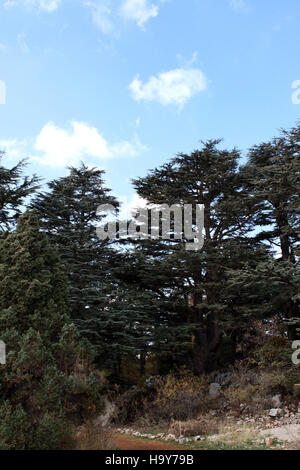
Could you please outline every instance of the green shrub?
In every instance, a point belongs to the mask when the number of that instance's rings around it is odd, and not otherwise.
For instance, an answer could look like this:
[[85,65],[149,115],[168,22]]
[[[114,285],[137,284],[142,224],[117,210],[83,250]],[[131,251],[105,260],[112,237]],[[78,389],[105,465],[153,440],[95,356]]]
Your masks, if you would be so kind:
[[6,400],[0,407],[0,450],[22,450],[26,449],[31,430],[31,423],[26,413],[20,404],[13,408],[11,404]]

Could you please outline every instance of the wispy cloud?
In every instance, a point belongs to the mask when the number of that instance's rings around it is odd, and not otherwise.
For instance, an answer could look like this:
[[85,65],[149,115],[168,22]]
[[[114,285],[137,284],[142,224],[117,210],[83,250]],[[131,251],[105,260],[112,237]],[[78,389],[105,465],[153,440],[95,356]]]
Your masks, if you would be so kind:
[[191,57],[188,59],[178,52],[177,57],[179,63],[182,68],[191,68],[197,61],[198,63],[198,52],[196,51],[194,51]]
[[11,8],[17,6],[24,6],[30,8],[36,8],[40,10],[48,12],[52,12],[56,10],[60,4],[62,0],[6,0],[3,4],[4,8]]
[[104,0],[96,2],[97,1],[84,1],[84,5],[90,9],[92,16],[93,21],[96,26],[100,29],[102,33],[107,34],[112,32],[114,28],[113,22],[111,18],[112,11],[110,7],[110,1]]
[[22,52],[26,53],[30,52],[30,48],[29,47],[26,39],[26,35],[23,33],[21,33],[17,35],[17,40],[19,44],[20,48],[22,51]]
[[207,89],[207,80],[203,72],[199,69],[188,69],[178,68],[167,72],[161,73],[156,76],[151,76],[147,82],[143,83],[137,75],[129,86],[132,93],[133,98],[138,101],[155,101],[163,105],[175,104],[181,107],[194,96]]
[[[118,17],[128,21],[134,21],[141,29],[145,30],[145,25],[151,18],[155,18],[159,12],[159,6],[155,3],[151,3],[151,0],[79,0],[82,5],[90,10],[94,24],[99,28],[102,33],[107,34],[115,31]],[[9,9],[15,7],[24,7],[30,10],[36,10],[50,13],[55,11],[63,2],[63,0],[2,0],[2,4],[5,9]],[[154,1],[164,3],[166,0],[156,0]]]
[[148,21],[158,15],[159,11],[158,5],[152,3],[148,0],[83,0],[83,5],[90,9],[94,23],[104,34],[115,32],[117,28],[117,19],[121,17],[124,21],[133,21],[143,30],[145,30],[145,26]]
[[120,10],[120,13],[122,17],[128,20],[132,20],[136,22],[139,27],[143,29],[146,23],[152,18],[156,17],[159,13],[159,9],[157,5],[149,3],[148,0],[123,0]]

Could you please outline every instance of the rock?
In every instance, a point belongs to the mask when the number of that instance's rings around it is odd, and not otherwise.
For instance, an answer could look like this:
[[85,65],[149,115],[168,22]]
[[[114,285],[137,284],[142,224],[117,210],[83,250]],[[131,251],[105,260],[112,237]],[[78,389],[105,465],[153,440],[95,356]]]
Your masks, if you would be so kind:
[[280,408],[282,404],[281,396],[280,394],[276,394],[278,395],[274,395],[271,399],[271,402],[274,408]]
[[272,408],[274,409],[270,409],[269,414],[269,416],[275,418],[279,416],[280,416],[282,410],[279,408]]
[[172,440],[176,440],[176,436],[172,434],[168,434],[165,438],[166,441]]
[[201,436],[199,435],[197,436],[195,436],[194,439],[195,442],[201,441]]
[[210,441],[216,441],[220,438],[219,437],[218,435],[211,435],[210,437],[209,435],[207,439]]
[[179,444],[184,444],[185,442],[185,438],[179,438],[178,441]]
[[218,397],[220,394],[221,387],[219,383],[213,382],[215,383],[211,383],[209,389],[209,396],[212,397]]
[[180,440],[182,444],[188,443],[192,440],[186,437],[180,437],[179,440]]
[[266,446],[269,447],[273,445],[274,441],[274,439],[270,437],[266,439]]

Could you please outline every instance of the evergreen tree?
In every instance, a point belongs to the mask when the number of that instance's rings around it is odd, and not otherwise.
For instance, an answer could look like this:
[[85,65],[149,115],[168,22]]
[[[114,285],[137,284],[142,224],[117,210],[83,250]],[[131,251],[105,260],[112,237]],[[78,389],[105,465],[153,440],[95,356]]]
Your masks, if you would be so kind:
[[[11,226],[15,224],[17,216],[21,213],[21,208],[27,197],[33,193],[38,187],[39,179],[35,174],[31,178],[27,176],[22,176],[26,165],[25,161],[23,160],[12,168],[8,169],[1,165],[0,166],[0,231],[8,230]],[[5,153],[0,151],[0,152],[0,164]]]
[[105,186],[103,178],[104,172],[96,169],[91,169],[83,164],[78,168],[70,168],[69,176],[49,182],[49,192],[37,194],[31,205],[38,213],[42,221],[42,227],[47,233],[52,244],[58,248],[67,271],[70,284],[71,316],[83,335],[87,338],[95,348],[98,363],[112,371],[116,379],[119,376],[123,355],[142,356],[150,339],[149,316],[145,300],[133,289],[132,285],[124,283],[115,273],[125,258],[112,247],[116,240],[101,240],[97,237],[96,228],[102,221],[104,215],[96,210],[102,204],[112,204],[117,208],[116,200]]
[[40,216],[42,229],[46,231],[52,244],[57,247],[67,271],[70,287],[71,316],[82,332],[98,350],[102,347],[103,328],[101,314],[106,304],[106,287],[109,280],[111,263],[116,255],[110,248],[111,241],[100,240],[97,236],[96,229],[97,225],[102,219],[102,215],[96,211],[101,204],[116,204],[115,199],[109,194],[110,190],[105,187],[103,177],[104,171],[93,168],[91,169],[82,163],[79,168],[71,168],[68,176],[57,179],[48,184],[49,191],[37,194],[31,205]]
[[[168,163],[152,171],[147,177],[134,180],[134,185],[140,195],[153,204],[203,204],[205,209],[204,222],[205,242],[202,250],[197,252],[186,251],[184,244],[160,241],[161,253],[154,249],[152,257],[159,256],[161,261],[152,272],[152,283],[160,282],[168,296],[179,305],[182,312],[181,323],[184,329],[189,325],[193,332],[190,337],[192,352],[192,361],[194,369],[199,372],[204,368],[217,367],[219,359],[223,363],[235,354],[235,333],[239,329],[233,324],[236,313],[225,289],[227,280],[226,269],[230,267],[237,269],[241,264],[243,259],[260,257],[259,244],[249,236],[254,227],[253,220],[253,203],[246,190],[243,179],[238,170],[240,155],[236,148],[230,151],[218,149],[219,140],[204,143],[202,149],[193,151],[190,155],[180,154]],[[228,341],[230,352],[226,358],[225,350]]]
[[128,311],[138,322],[139,328],[134,341],[135,351],[140,367],[140,371],[144,373],[147,361],[151,360],[157,365],[159,372],[163,374],[168,373],[173,366],[186,364],[191,351],[192,326],[188,321],[189,309],[178,293],[182,284],[182,280],[180,274],[175,275],[177,266],[173,266],[173,260],[169,258],[167,263],[166,255],[169,250],[165,251],[160,242],[152,241],[137,243],[134,249],[123,254],[122,264],[113,272],[123,287],[124,294],[123,299],[129,300]]
[[252,197],[255,216],[255,224],[263,229],[258,230],[255,236],[256,240],[263,242],[271,254],[268,258],[259,262],[255,267],[246,264],[241,271],[232,272],[232,289],[252,291],[251,302],[247,307],[248,311],[260,313],[260,317],[266,320],[276,316],[286,327],[289,340],[297,339],[300,333],[299,272],[300,213],[300,125],[287,131],[282,130],[280,136],[275,138],[268,142],[255,146],[250,150],[248,163],[242,170],[246,183],[247,189]]
[[67,280],[58,252],[50,246],[45,234],[40,232],[38,221],[34,213],[27,213],[19,218],[17,232],[9,235],[1,241],[0,250],[0,339],[6,343],[7,356],[6,365],[0,367],[0,449],[48,449],[57,448],[69,432],[67,420],[76,417],[80,420],[100,407],[99,395],[95,384],[96,378],[91,372],[91,356],[85,344],[81,341],[77,332],[69,317]]
[[287,131],[282,131],[280,136],[275,138],[270,141],[253,147],[249,153],[249,163],[242,169],[246,176],[252,196],[257,204],[257,210],[255,223],[259,226],[267,228],[259,232],[257,239],[270,243],[272,248],[276,247],[280,249],[282,260],[295,262],[295,250],[300,240],[300,206],[299,202],[300,186],[300,126]]

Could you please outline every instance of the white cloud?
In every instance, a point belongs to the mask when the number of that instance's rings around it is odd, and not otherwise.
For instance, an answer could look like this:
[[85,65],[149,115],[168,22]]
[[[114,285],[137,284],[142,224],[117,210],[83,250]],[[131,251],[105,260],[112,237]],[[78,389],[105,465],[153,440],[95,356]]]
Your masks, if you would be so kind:
[[19,141],[15,139],[10,139],[12,140],[0,140],[0,151],[4,151],[5,152],[5,156],[7,160],[20,160],[25,158],[28,157],[27,151],[28,147],[28,142],[27,140]]
[[8,0],[4,2],[4,6],[5,8],[9,8],[20,5],[31,8],[37,8],[40,10],[46,11],[47,12],[51,12],[57,9],[61,2],[61,0]]
[[[144,29],[145,24],[152,18],[157,17],[160,8],[154,4],[148,2],[151,0],[80,0],[81,4],[86,7],[91,11],[92,18],[94,23],[102,32],[106,34],[110,33],[116,29],[116,18],[119,14],[123,19],[135,21],[140,28]],[[3,7],[7,9],[19,6],[22,6],[29,9],[35,9],[39,11],[52,12],[58,8],[62,2],[62,0],[3,0]],[[166,0],[159,0],[160,2],[164,2]]]
[[82,122],[73,121],[70,129],[65,129],[58,126],[51,122],[47,123],[41,130],[38,136],[33,139],[26,139],[22,141],[14,140],[0,140],[0,150],[6,151],[6,157],[10,160],[18,160],[29,157],[34,161],[47,166],[57,168],[72,165],[76,165],[82,160],[95,167],[95,161],[113,158],[130,157],[135,157],[149,149],[141,143],[136,133],[131,140],[126,140],[114,143],[110,143],[100,134],[98,129]]
[[207,89],[207,81],[205,76],[201,70],[197,69],[188,69],[178,68],[164,73],[157,74],[159,76],[151,76],[148,82],[144,83],[136,76],[129,87],[135,100],[155,101],[163,105],[174,104],[178,105],[181,107],[194,96]]
[[137,135],[135,135],[132,141],[123,141],[110,144],[99,132],[97,128],[89,126],[88,124],[75,121],[71,123],[72,129],[68,130],[61,128],[50,122],[43,127],[35,142],[35,150],[42,154],[34,158],[43,164],[56,167],[63,167],[67,165],[75,165],[82,159],[86,157],[93,157],[99,159],[104,159],[120,157],[133,157],[147,149],[141,143]]
[[46,11],[51,12],[57,9],[61,1],[62,0],[28,0],[31,2],[35,4],[41,9]]
[[148,207],[148,201],[145,199],[141,197],[136,193],[134,193],[130,200],[127,196],[125,196],[121,195],[117,197],[120,202],[120,210],[119,214],[120,220],[130,220],[136,213],[139,209],[144,209]]
[[110,4],[106,1],[94,2],[96,1],[87,1],[83,4],[88,7],[91,11],[94,24],[105,34],[112,32],[114,28],[113,23],[110,18],[111,18],[111,10],[108,5]]
[[146,0],[123,0],[120,11],[121,16],[128,20],[133,20],[137,23],[140,28],[144,28],[145,23],[150,19],[155,17],[158,15],[159,9],[157,5],[151,4]]

